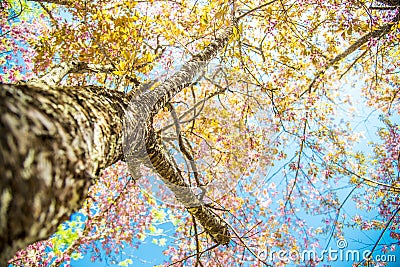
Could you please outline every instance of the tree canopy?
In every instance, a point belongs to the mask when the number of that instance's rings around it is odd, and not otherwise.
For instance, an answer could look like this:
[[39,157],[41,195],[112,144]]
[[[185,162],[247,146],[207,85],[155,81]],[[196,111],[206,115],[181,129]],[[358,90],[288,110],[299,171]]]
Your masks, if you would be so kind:
[[[71,147],[86,144],[85,153],[77,157],[82,164],[64,167],[68,173],[90,173],[90,188],[85,184],[79,204],[80,208],[70,220],[48,229],[45,235],[54,234],[19,251],[8,263],[17,266],[69,266],[71,259],[90,254],[93,260],[104,260],[125,266],[135,262],[129,255],[121,259],[120,254],[128,245],[136,249],[149,240],[162,247],[169,260],[153,264],[196,266],[283,266],[290,264],[317,266],[324,258],[268,257],[272,251],[283,250],[298,256],[305,250],[320,250],[346,238],[346,229],[380,231],[370,250],[386,252],[397,248],[400,241],[400,129],[398,117],[400,110],[399,78],[400,0],[352,0],[344,1],[294,0],[250,1],[225,0],[201,1],[65,0],[43,1],[1,0],[0,82],[11,86],[2,88],[3,106],[15,113],[16,122],[32,109],[17,104],[11,95],[43,96],[36,105],[49,105],[49,116],[61,122],[73,121],[62,130],[71,133]],[[23,177],[29,163],[39,167],[47,161],[27,153],[19,165],[14,166]],[[0,211],[0,230],[3,234],[10,195],[2,188]],[[14,135],[26,132],[22,127],[11,127],[10,117],[3,115],[0,122]],[[357,266],[373,266],[374,257],[357,260]],[[13,151],[11,139],[3,138],[4,150]],[[39,139],[36,123],[26,131]],[[52,102],[66,107],[62,113]],[[166,224],[173,232],[163,232]],[[1,179],[8,182],[10,178],[4,174]],[[3,165],[4,173],[12,165]],[[62,218],[71,211],[66,208]],[[382,242],[384,235],[391,241]]]

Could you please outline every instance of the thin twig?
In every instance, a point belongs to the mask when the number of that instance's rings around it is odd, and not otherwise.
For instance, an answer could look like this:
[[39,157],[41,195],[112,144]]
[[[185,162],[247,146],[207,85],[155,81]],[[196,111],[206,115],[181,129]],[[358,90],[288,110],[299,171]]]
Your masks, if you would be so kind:
[[278,1],[276,0],[272,0],[274,1],[271,1],[256,7],[252,9],[237,17],[236,20],[238,21],[248,15],[254,12],[255,11],[260,9],[264,7],[274,3]]

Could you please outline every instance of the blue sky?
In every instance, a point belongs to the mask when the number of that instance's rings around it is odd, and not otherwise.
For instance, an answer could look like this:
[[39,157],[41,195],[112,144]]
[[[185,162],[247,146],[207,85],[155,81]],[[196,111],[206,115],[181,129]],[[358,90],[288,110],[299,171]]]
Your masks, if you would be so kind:
[[[133,249],[127,245],[125,249],[121,252],[119,261],[123,261],[128,258],[132,260],[132,264],[127,266],[144,267],[148,267],[163,263],[164,261],[168,261],[168,257],[161,252],[166,248],[152,243],[152,237],[148,237],[139,247],[139,249]],[[71,265],[75,267],[87,267],[110,266],[121,266],[117,263],[113,263],[111,260],[100,262],[99,261],[93,262],[90,259],[91,256],[90,253],[85,255],[82,259],[78,260],[72,260]],[[160,227],[167,231],[173,230],[173,225],[169,225],[166,227]],[[168,241],[167,245],[171,243]],[[104,256],[104,251],[102,252],[103,256]],[[106,256],[104,259],[107,260]]]

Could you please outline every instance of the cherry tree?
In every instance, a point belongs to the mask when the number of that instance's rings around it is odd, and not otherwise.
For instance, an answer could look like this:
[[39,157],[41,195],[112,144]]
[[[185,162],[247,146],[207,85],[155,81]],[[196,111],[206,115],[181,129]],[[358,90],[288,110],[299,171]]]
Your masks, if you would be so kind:
[[[15,265],[58,266],[90,250],[94,260],[101,257],[101,249],[112,259],[128,244],[137,248],[148,236],[160,236],[154,242],[162,246],[167,244],[159,224],[173,223],[175,243],[165,249],[171,263],[192,266],[231,266],[245,264],[256,266],[283,266],[289,263],[288,258],[268,258],[270,251],[283,250],[298,256],[304,249],[321,249],[320,236],[343,240],[346,224],[364,231],[374,229],[382,232],[372,250],[376,250],[383,235],[388,232],[394,243],[384,246],[383,250],[395,249],[399,239],[398,226],[399,161],[398,126],[393,116],[399,113],[398,74],[399,1],[204,1],[64,1],[2,2],[2,28],[4,52],[1,97],[1,163],[1,259]],[[357,152],[357,142],[365,138],[352,124],[359,104],[381,114],[382,126],[367,150]],[[351,200],[361,209],[378,211],[376,219],[369,219],[359,215],[346,217],[343,206]],[[291,257],[292,263],[315,266],[324,259]],[[351,189],[344,199],[337,191],[344,185]],[[317,227],[307,220],[307,215],[323,222]],[[79,207],[78,217],[61,225]],[[128,258],[119,263],[127,265],[133,261]],[[372,259],[365,259],[358,263],[368,265]]]

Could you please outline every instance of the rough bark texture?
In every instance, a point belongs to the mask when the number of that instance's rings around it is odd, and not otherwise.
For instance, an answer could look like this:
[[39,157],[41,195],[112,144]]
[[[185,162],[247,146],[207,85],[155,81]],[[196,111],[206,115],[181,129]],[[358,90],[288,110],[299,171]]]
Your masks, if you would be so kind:
[[150,91],[146,92],[140,96],[141,101],[145,101],[151,108],[150,118],[154,115],[179,92],[190,84],[194,79],[208,64],[227,43],[232,34],[232,28],[231,26],[227,28],[214,40],[199,53],[193,56],[193,58],[184,64],[180,70],[165,82]]
[[70,216],[84,201],[89,186],[105,167],[122,158],[122,134],[124,133],[124,153],[134,175],[140,164],[152,164],[165,182],[187,209],[203,226],[217,244],[227,244],[230,240],[228,228],[225,222],[217,216],[196,197],[185,182],[169,155],[155,135],[152,125],[152,118],[173,96],[190,83],[227,42],[232,33],[232,28],[228,28],[225,32],[191,60],[184,65],[182,69],[161,85],[138,95],[130,102],[127,96],[121,93],[94,87],[76,88],[58,87],[57,84],[66,74],[87,69],[97,71],[97,66],[84,65],[71,62],[59,64],[42,78],[30,81],[27,85],[0,85],[0,142],[1,146],[0,155],[0,265],[6,265],[6,261],[12,257],[16,251],[35,241],[49,237],[55,231],[57,226]]
[[167,80],[152,90],[148,90],[140,94],[132,96],[131,103],[127,112],[125,130],[125,136],[124,149],[126,154],[133,160],[136,158],[142,158],[146,156],[146,141],[152,128],[151,124],[153,116],[169,102],[177,93],[190,84],[193,80],[226,44],[232,34],[232,27],[228,27],[225,31],[207,46],[203,51],[196,55],[189,61],[184,64],[180,70]]
[[6,261],[10,259],[18,249],[22,248],[35,241],[49,237],[60,223],[66,219],[82,204],[92,180],[97,177],[102,169],[123,157],[122,148],[122,119],[128,102],[122,93],[95,88],[57,88],[53,89],[27,86],[0,85],[0,164],[0,266],[6,266]]
[[227,224],[222,219],[217,216],[196,197],[184,180],[178,169],[174,166],[173,161],[163,147],[160,140],[155,136],[152,121],[153,116],[163,107],[183,88],[192,82],[195,78],[226,44],[232,34],[232,28],[228,27],[225,31],[208,45],[203,51],[196,55],[189,61],[185,63],[179,71],[167,80],[152,90],[147,91],[139,95],[134,96],[127,112],[124,148],[128,164],[132,173],[138,172],[138,166],[141,162],[147,164],[151,163],[152,165],[175,196],[200,223],[217,244],[228,244],[230,240],[230,236]]
[[228,227],[224,221],[218,217],[200,200],[196,196],[185,181],[179,169],[175,165],[173,160],[166,149],[162,145],[161,138],[156,136],[157,135],[153,132],[148,136],[150,137],[147,143],[147,152],[153,166],[165,184],[174,194],[177,200],[183,204],[187,209],[196,219],[203,226],[205,230],[217,244],[225,245],[229,243],[230,239],[230,235]]

